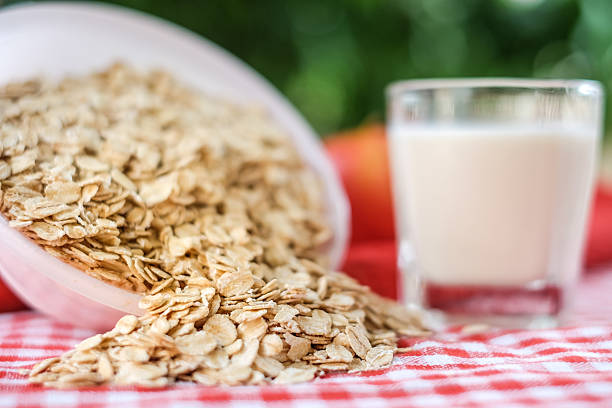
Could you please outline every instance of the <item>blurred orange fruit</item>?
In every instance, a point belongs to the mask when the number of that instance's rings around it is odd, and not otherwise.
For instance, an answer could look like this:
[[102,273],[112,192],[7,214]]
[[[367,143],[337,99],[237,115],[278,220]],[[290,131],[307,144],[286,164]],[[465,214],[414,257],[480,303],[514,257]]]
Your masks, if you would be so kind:
[[585,263],[586,267],[596,266],[602,264],[606,264],[612,261],[612,188],[608,187],[601,183],[596,190],[590,218],[590,222],[585,255]]
[[384,126],[379,124],[369,124],[361,127],[332,135],[325,140],[327,150],[340,174],[351,204],[352,214],[352,242],[359,242],[367,240],[394,239],[395,235],[394,231],[393,210],[390,183],[390,176],[387,145]]

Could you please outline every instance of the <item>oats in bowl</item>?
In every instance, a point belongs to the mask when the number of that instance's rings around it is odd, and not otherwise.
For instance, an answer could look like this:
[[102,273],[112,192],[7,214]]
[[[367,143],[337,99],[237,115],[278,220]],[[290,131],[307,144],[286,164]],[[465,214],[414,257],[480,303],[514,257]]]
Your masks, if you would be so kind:
[[236,105],[187,89],[165,72],[141,73],[118,63],[101,73],[63,80],[59,84],[31,81],[0,89],[0,163],[1,211],[9,223],[56,257],[105,282],[143,295],[139,305],[146,311],[144,317],[124,316],[111,331],[88,338],[62,357],[44,361],[31,370],[30,381],[56,387],[70,387],[108,383],[117,384],[167,385],[179,381],[234,384],[281,383],[307,381],[322,373],[383,367],[391,363],[399,334],[426,334],[420,315],[376,295],[344,274],[328,271],[320,249],[333,235],[324,216],[322,191],[316,176],[303,162],[286,134],[260,109]]

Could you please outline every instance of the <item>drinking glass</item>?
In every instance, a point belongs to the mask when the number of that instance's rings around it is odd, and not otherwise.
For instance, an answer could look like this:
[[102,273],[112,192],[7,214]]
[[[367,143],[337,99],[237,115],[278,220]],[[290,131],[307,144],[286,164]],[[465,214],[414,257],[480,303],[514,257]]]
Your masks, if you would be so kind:
[[582,80],[489,79],[404,80],[390,85],[387,90],[389,148],[398,240],[398,260],[404,302],[441,310],[451,323],[481,323],[507,327],[549,327],[557,325],[570,306],[581,268],[581,259],[602,130],[602,87],[598,82]]

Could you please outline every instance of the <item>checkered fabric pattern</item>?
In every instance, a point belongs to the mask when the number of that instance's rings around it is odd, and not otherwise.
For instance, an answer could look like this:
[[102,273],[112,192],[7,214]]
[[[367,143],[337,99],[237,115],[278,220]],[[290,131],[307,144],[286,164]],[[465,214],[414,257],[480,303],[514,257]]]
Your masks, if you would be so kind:
[[576,313],[572,321],[573,326],[554,330],[524,331],[495,331],[469,335],[457,329],[438,334],[430,339],[411,340],[412,351],[399,355],[391,368],[358,374],[337,374],[310,383],[287,386],[210,387],[191,385],[179,385],[163,389],[131,388],[92,388],[77,390],[52,390],[28,384],[21,370],[44,358],[57,355],[92,333],[53,321],[35,312],[23,312],[0,315],[0,407],[36,407],[41,406],[64,407],[251,407],[305,408],[350,407],[358,408],[401,407],[608,407],[612,407],[612,301],[608,298],[612,292],[612,270],[589,274],[578,291]]

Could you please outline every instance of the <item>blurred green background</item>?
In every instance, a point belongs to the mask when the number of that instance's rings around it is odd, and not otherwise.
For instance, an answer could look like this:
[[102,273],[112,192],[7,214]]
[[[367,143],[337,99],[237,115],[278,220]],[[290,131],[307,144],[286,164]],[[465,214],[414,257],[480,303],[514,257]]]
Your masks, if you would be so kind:
[[[388,83],[400,79],[435,77],[480,76],[561,77],[598,79],[612,90],[612,0],[267,0],[254,1],[242,0],[208,1],[182,0],[119,0],[110,2],[152,13],[199,33],[240,57],[265,76],[291,100],[322,135],[372,120],[382,120],[384,113],[383,90]],[[11,4],[19,1],[0,0],[0,4]],[[607,108],[607,118],[612,119],[612,109]]]

